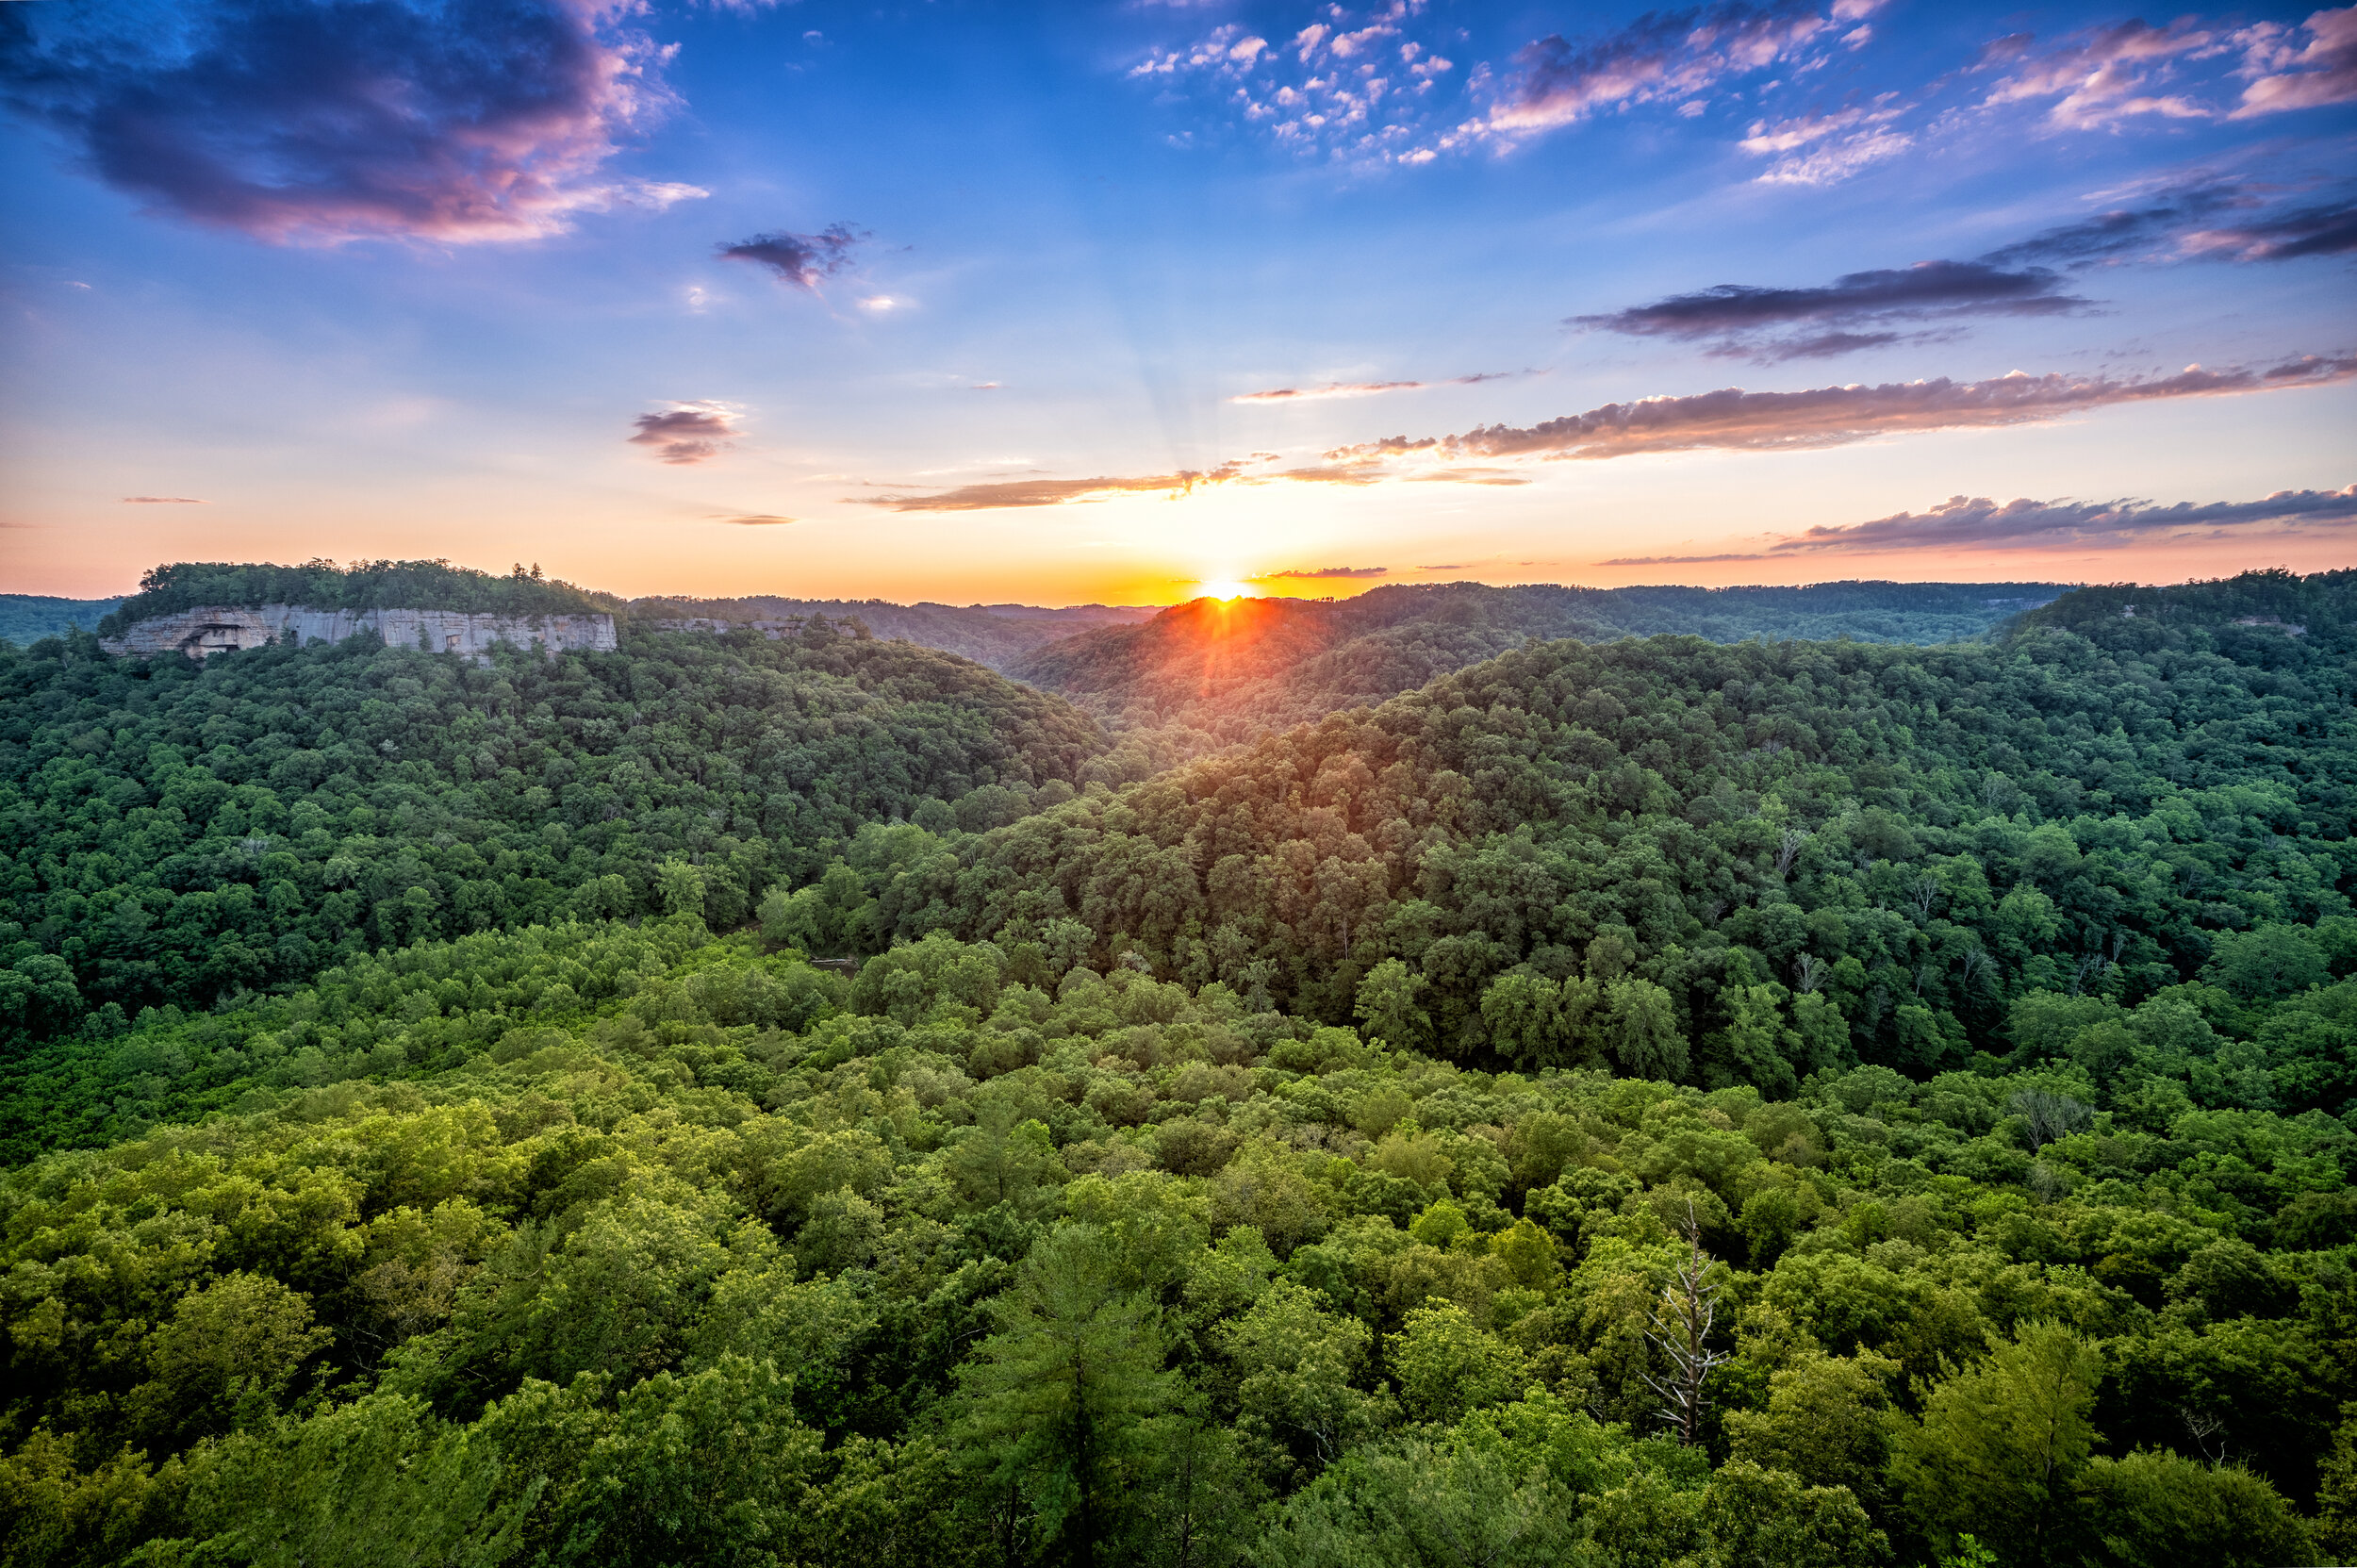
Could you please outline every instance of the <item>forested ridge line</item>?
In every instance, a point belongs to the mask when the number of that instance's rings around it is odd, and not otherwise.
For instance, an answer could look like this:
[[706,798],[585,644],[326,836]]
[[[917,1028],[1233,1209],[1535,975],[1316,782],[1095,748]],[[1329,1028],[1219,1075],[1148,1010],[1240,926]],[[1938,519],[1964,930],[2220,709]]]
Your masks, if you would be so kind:
[[1499,587],[1479,584],[1388,585],[1344,600],[1197,600],[1135,626],[1105,629],[1045,646],[1009,667],[1014,674],[1075,699],[1126,730],[1163,732],[1149,744],[1161,754],[1195,754],[1360,703],[1376,702],[1528,642],[1571,637],[1593,643],[1660,635],[1698,635],[1713,641],[1857,639],[1924,644],[1970,638],[2067,590],[2058,584],[1914,584],[1842,582],[1797,587],[1635,587],[1606,589],[1541,585]]
[[[0,1562],[1277,1563],[1488,1561],[1506,1565],[2283,1565],[2357,1546],[2356,1135],[2331,1116],[2193,1105],[2205,1015],[2236,1029],[2296,1007],[2351,1020],[2349,978],[2266,1002],[2234,966],[2138,1006],[2035,992],[2008,1012],[2012,1056],[1925,1081],[1837,1062],[1783,1098],[1558,1069],[1491,1074],[1390,1046],[1379,996],[1355,1030],[1259,1010],[1236,993],[932,937],[869,960],[852,982],[742,937],[716,945],[688,908],[662,920],[487,934],[377,956],[316,986],[225,1014],[153,1019],[113,1048],[114,1087],[171,1118],[229,1097],[229,1109],[0,1176],[5,1386]],[[2087,1062],[2127,1053],[2107,1087]]]
[[[2347,639],[2326,625],[2303,641],[2266,628],[2191,631],[2110,617],[2079,631],[2033,624],[2001,642],[1911,648],[1850,643],[1709,645],[1691,638],[1533,646],[1439,680],[1421,691],[1177,769],[1114,797],[1091,796],[983,834],[915,838],[836,869],[781,906],[777,929],[815,951],[867,950],[940,927],[1014,946],[1067,944],[1196,985],[1214,979],[1307,1015],[1345,1022],[1363,982],[1379,972],[1415,1042],[1450,1056],[1536,1065],[1590,1061],[1778,1090],[1821,1063],[1828,1040],[1918,1076],[1963,1062],[2017,997],[2044,988],[2136,1000],[2189,979],[2226,944],[2256,952],[2347,910],[2357,862],[2357,669]],[[1671,1025],[1696,1051],[1690,1064],[1662,1057]]]
[[716,923],[740,924],[772,883],[811,877],[867,822],[903,817],[927,800],[985,826],[1067,793],[1103,742],[1094,722],[1063,702],[951,656],[814,621],[789,641],[630,629],[619,652],[543,659],[519,650],[485,666],[357,636],[338,646],[275,646],[193,661],[107,657],[87,634],[0,650],[0,1033],[20,1041],[84,1027],[112,1032],[147,1005],[195,1007],[299,981],[364,951],[459,933],[663,909],[665,876],[692,878]]

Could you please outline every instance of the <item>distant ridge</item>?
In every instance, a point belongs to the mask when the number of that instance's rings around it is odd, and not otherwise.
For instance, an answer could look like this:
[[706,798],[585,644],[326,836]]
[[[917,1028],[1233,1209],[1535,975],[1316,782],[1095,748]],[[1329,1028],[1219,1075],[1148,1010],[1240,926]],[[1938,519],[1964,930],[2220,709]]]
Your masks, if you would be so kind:
[[123,602],[122,597],[84,600],[35,595],[0,594],[0,639],[25,647],[46,636],[60,635],[74,629],[92,630]]
[[2067,593],[2072,586],[2048,583],[1921,584],[1848,581],[1800,586],[1705,587],[1664,586],[1598,588],[1544,585],[1499,587],[1469,583],[1387,586],[1346,600],[1204,600],[1174,607],[1141,624],[1095,631],[1046,645],[1010,672],[1077,701],[1108,720],[1129,728],[1178,725],[1228,743],[1361,703],[1378,702],[1534,639],[1609,642],[1629,636],[1685,635],[1720,642],[1838,639],[1923,645],[1977,637]]
[[1157,608],[1094,604],[1061,608],[1009,604],[955,606],[929,602],[905,605],[881,600],[809,600],[763,595],[731,600],[660,596],[631,601],[629,612],[635,621],[689,625],[706,623],[751,625],[776,635],[787,621],[816,616],[832,620],[857,620],[877,636],[903,640],[967,657],[1002,671],[1037,648],[1075,635],[1138,623],[1162,613]]

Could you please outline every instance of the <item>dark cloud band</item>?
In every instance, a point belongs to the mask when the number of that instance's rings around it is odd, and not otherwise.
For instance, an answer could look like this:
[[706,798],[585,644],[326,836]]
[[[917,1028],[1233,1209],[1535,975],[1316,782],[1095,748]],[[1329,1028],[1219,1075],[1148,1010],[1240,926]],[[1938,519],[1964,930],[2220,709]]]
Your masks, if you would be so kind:
[[455,242],[528,238],[560,230],[571,212],[627,200],[660,204],[700,192],[688,187],[618,184],[599,178],[619,133],[664,103],[649,40],[611,25],[611,12],[592,0],[453,0],[433,6],[392,0],[243,0],[197,13],[188,50],[161,55],[144,38],[116,37],[97,45],[43,39],[30,6],[0,8],[0,76],[14,106],[63,131],[99,177],[171,215],[274,241],[337,242],[373,235]]
[[1738,388],[1608,404],[1527,427],[1492,425],[1443,437],[1398,437],[1334,450],[1327,457],[1341,463],[1421,454],[1449,458],[1523,456],[1601,459],[1659,451],[1820,449],[1897,433],[2026,424],[2108,405],[2338,383],[2357,375],[2357,354],[2335,356],[2304,355],[2265,368],[2212,371],[2194,365],[2173,375],[2140,378],[2015,374],[1980,382],[1928,381],[1829,387],[1791,392],[1755,392]]
[[[1900,335],[1887,330],[1854,331],[1891,322],[1922,322],[1966,316],[2054,315],[2085,307],[2089,303],[2065,291],[2058,274],[2040,268],[2010,270],[1982,262],[1933,260],[1909,267],[1850,273],[1826,286],[1795,288],[1723,285],[1604,315],[1576,316],[1569,323],[1624,334],[1689,340],[1718,339],[1726,350],[1767,358],[1819,356],[1892,342]],[[1826,329],[1787,338],[1759,336],[1795,327]]]

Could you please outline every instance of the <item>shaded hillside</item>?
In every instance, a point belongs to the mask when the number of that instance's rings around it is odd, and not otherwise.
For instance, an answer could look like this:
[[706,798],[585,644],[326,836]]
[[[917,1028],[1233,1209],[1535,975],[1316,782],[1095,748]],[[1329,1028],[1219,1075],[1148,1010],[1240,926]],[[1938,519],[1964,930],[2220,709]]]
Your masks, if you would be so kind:
[[735,599],[651,598],[633,601],[630,611],[638,619],[664,621],[716,621],[783,629],[778,623],[817,616],[838,620],[856,619],[878,637],[895,638],[951,652],[1003,670],[1040,646],[1080,634],[1133,624],[1158,614],[1153,608],[1091,605],[1055,608],[1010,604],[955,606],[927,602],[907,606],[883,601],[800,600],[768,595]]
[[0,639],[24,647],[44,636],[60,635],[76,628],[92,630],[124,602],[119,598],[80,601],[48,596],[0,594]]
[[2038,583],[1941,585],[1843,582],[1801,587],[1640,587],[1606,589],[1541,586],[1500,588],[1475,584],[1385,586],[1339,602],[1291,600],[1198,601],[1173,608],[1141,625],[1096,632],[1047,646],[1012,667],[1012,673],[1078,700],[1108,718],[1134,728],[1178,726],[1224,743],[1392,696],[1536,638],[1607,641],[1628,635],[1687,634],[1716,641],[1855,638],[1866,641],[1928,644],[1972,636],[2065,590]]
[[690,888],[717,922],[741,922],[773,882],[813,876],[863,823],[902,817],[989,827],[1069,792],[1103,740],[1095,722],[1067,703],[952,655],[812,624],[791,641],[630,629],[615,653],[495,653],[486,666],[365,638],[217,653],[201,666],[181,657],[107,658],[88,634],[0,652],[0,1044],[164,1003],[193,1005],[304,978],[373,948],[577,916],[662,911]]

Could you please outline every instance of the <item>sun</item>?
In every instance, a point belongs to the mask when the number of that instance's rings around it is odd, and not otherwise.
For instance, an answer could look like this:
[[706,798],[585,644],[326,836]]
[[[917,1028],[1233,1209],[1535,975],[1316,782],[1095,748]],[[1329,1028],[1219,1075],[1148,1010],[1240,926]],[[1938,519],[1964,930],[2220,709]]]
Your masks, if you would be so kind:
[[1231,581],[1205,581],[1199,584],[1197,596],[1228,601],[1250,596],[1251,590],[1248,586],[1241,582]]

